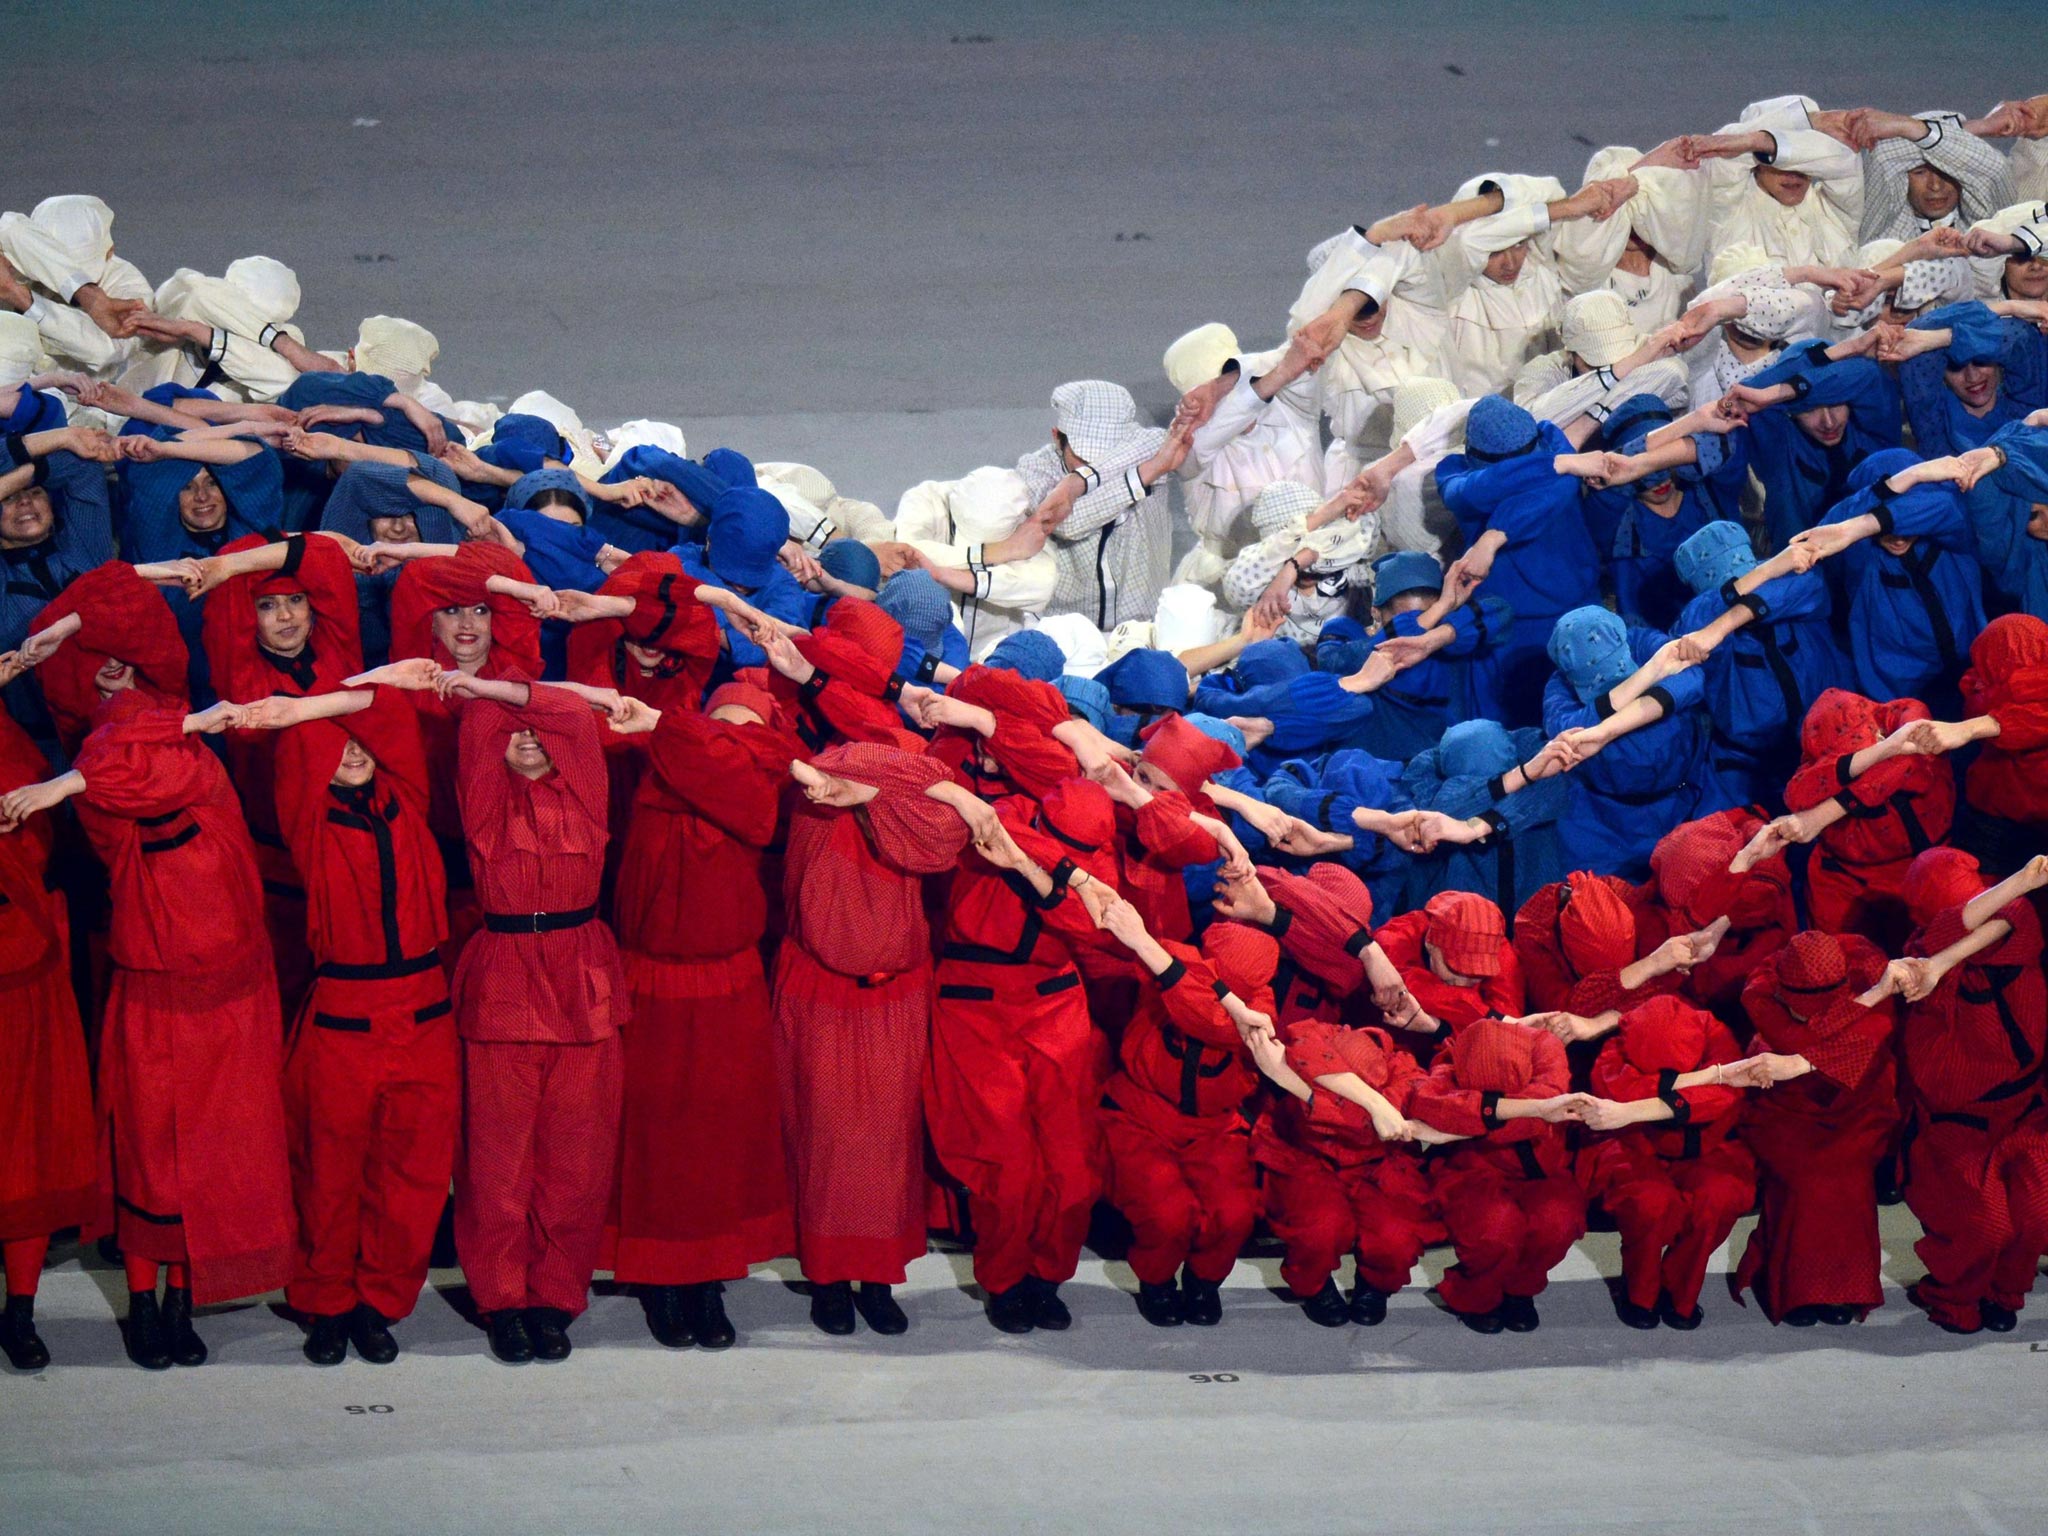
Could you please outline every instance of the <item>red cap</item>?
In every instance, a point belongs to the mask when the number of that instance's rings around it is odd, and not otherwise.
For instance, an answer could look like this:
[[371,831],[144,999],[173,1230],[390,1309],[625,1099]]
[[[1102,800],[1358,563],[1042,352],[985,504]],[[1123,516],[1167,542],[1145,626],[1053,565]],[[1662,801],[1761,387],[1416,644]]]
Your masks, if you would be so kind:
[[1446,966],[1464,976],[1483,978],[1496,975],[1502,967],[1501,950],[1506,941],[1505,922],[1498,905],[1471,892],[1445,891],[1431,898],[1424,909],[1428,919],[1426,939],[1439,950]]
[[1688,1072],[1698,1067],[1705,1052],[1712,1016],[1678,997],[1662,994],[1629,1011],[1622,1019],[1619,1031],[1620,1048],[1629,1065],[1641,1072]]
[[1525,1087],[1534,1075],[1537,1031],[1519,1022],[1487,1017],[1475,1021],[1456,1033],[1450,1047],[1457,1084],[1464,1089],[1511,1095]]
[[1143,758],[1166,774],[1184,794],[1192,798],[1202,793],[1205,784],[1217,774],[1241,765],[1242,759],[1227,745],[1215,740],[1177,714],[1164,716],[1140,735],[1144,743]]
[[1582,871],[1570,874],[1565,891],[1560,893],[1559,936],[1565,955],[1575,972],[1582,977],[1626,967],[1635,957],[1635,923],[1632,910],[1617,891],[1615,878]]
[[1248,1006],[1256,1006],[1255,997],[1270,985],[1280,960],[1279,944],[1269,935],[1245,924],[1224,921],[1211,924],[1202,938],[1201,949],[1214,964],[1220,980]]
[[734,680],[714,690],[705,702],[704,708],[707,715],[727,706],[742,708],[752,712],[764,723],[773,724],[778,716],[775,697],[766,689],[742,680]]

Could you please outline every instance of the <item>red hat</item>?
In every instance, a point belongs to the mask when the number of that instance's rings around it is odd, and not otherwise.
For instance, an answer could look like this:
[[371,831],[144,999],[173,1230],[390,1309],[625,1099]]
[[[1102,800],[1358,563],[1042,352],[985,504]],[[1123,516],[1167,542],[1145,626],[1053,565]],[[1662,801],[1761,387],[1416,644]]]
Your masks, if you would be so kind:
[[1446,966],[1461,975],[1483,979],[1497,974],[1502,967],[1501,950],[1506,941],[1505,923],[1498,905],[1483,897],[1465,891],[1444,891],[1431,898],[1424,909],[1428,919],[1426,939],[1438,949]]
[[724,707],[738,707],[752,712],[764,723],[773,725],[777,718],[777,705],[773,694],[763,687],[742,680],[736,679],[713,691],[704,704],[705,713],[709,715]]
[[448,667],[453,660],[435,646],[431,622],[433,613],[443,608],[488,605],[492,615],[492,658],[504,657],[492,674],[502,676],[517,670],[537,679],[541,671],[539,622],[517,599],[487,590],[485,583],[491,575],[505,575],[522,582],[534,582],[533,572],[506,547],[491,540],[474,540],[460,545],[455,555],[414,560],[404,565],[393,588],[391,602],[391,656],[395,661],[427,656]]
[[2007,731],[2024,728],[2035,733],[2048,726],[2048,624],[2030,615],[2012,614],[1993,619],[1970,645],[1970,666],[1960,682],[1968,714],[1994,714]]
[[1878,705],[1868,697],[1832,686],[1820,694],[1809,708],[1801,727],[1802,752],[1809,763],[1858,751],[1877,742],[1884,734]]
[[1255,928],[1237,922],[1222,921],[1210,924],[1201,941],[1202,952],[1214,963],[1220,980],[1248,1006],[1259,1008],[1258,995],[1268,991],[1280,960],[1280,946],[1271,936]]
[[1957,849],[1938,846],[1923,850],[1911,863],[1902,882],[1901,896],[1916,927],[1925,927],[1946,910],[1964,905],[1987,888],[1976,857]]
[[1703,928],[1725,914],[1736,928],[1754,928],[1770,920],[1791,880],[1782,854],[1761,862],[1745,875],[1732,874],[1729,865],[1763,823],[1748,811],[1737,808],[1682,824],[1659,841],[1651,855],[1652,877],[1662,903],[1692,928]]
[[873,602],[848,597],[835,602],[823,626],[806,635],[796,636],[794,645],[815,668],[866,697],[878,698],[883,694],[902,657],[904,635],[900,624]]
[[1635,923],[1633,912],[1616,887],[1622,884],[1614,877],[1579,871],[1568,876],[1565,889],[1559,895],[1558,929],[1560,942],[1569,963],[1580,977],[1623,968],[1635,958]]
[[1534,1075],[1537,1031],[1518,1022],[1488,1017],[1477,1020],[1456,1033],[1449,1048],[1458,1085],[1464,1089],[1513,1095],[1529,1083]]
[[111,560],[79,576],[43,608],[28,626],[29,633],[39,633],[71,613],[79,614],[82,626],[36,669],[38,681],[65,746],[74,752],[87,734],[101,699],[93,678],[109,660],[120,660],[135,669],[137,685],[162,700],[182,704],[186,698],[188,653],[169,604],[155,586],[137,575],[132,565]]
[[1848,967],[1845,952],[1835,935],[1806,930],[1793,936],[1775,957],[1778,994],[1787,1007],[1799,1015],[1811,1019],[1844,996],[1848,983]]
[[1618,1037],[1622,1054],[1633,1068],[1646,1074],[1665,1071],[1684,1072],[1696,1069],[1704,1056],[1713,1016],[1674,995],[1659,995],[1630,1010],[1621,1021]]
[[1372,926],[1373,904],[1369,889],[1352,870],[1334,862],[1318,861],[1301,875],[1265,865],[1256,870],[1261,882],[1275,901],[1329,931],[1352,932]]
[[1217,774],[1242,765],[1242,759],[1230,747],[1211,738],[1178,714],[1166,715],[1142,732],[1143,759],[1163,772],[1189,797],[1201,794],[1206,783]]
[[947,696],[985,708],[1001,717],[1013,717],[1048,734],[1070,718],[1066,697],[1052,684],[1028,678],[1008,669],[977,664],[964,669],[946,689]]

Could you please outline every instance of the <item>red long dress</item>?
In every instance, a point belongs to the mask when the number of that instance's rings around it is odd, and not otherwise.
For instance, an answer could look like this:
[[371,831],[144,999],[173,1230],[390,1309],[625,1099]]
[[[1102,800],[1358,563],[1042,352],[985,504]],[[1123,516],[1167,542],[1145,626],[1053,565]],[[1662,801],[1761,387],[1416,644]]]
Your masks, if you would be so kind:
[[767,923],[766,849],[775,836],[796,740],[771,725],[731,724],[672,703],[651,736],[620,863],[614,910],[633,1016],[624,1038],[626,1077],[616,1191],[604,1262],[622,1282],[673,1286],[738,1279],[751,1265],[792,1250],[795,1238],[776,1073],[775,1036],[759,946]]
[[[1758,1161],[1762,1214],[1729,1285],[1736,1300],[1753,1285],[1765,1315],[1775,1323],[1797,1307],[1843,1305],[1867,1311],[1882,1305],[1881,1254],[1874,1183],[1876,1166],[1891,1146],[1899,1115],[1893,1060],[1893,1005],[1889,999],[1868,1010],[1854,1001],[1884,971],[1885,959],[1866,939],[1804,933],[1758,968],[1744,989],[1743,1002],[1764,1049],[1807,1057],[1815,1070],[1750,1097],[1743,1109],[1741,1137]],[[1838,942],[1846,979],[1827,994],[1792,994],[1809,1017],[1799,1021],[1786,1005],[1785,968],[1807,963],[1795,954]]]
[[[362,670],[358,601],[353,568],[340,542],[316,535],[287,538],[285,563],[280,569],[230,577],[206,602],[201,631],[212,685],[219,698],[245,704],[268,696],[304,697],[337,690],[346,678]],[[241,795],[263,885],[266,928],[270,933],[284,1015],[294,1017],[312,981],[312,956],[307,945],[307,894],[278,824],[273,761],[279,736],[272,730],[230,730],[225,737],[229,775]],[[299,592],[306,594],[312,622],[303,650],[289,659],[266,650],[259,643],[257,598]],[[254,533],[223,546],[222,554],[240,553],[275,541]]]
[[923,905],[923,877],[949,870],[970,836],[959,815],[923,792],[947,774],[936,760],[858,742],[832,748],[812,761],[821,771],[881,789],[867,804],[847,812],[799,800],[792,814],[784,886],[786,925],[773,988],[785,1138],[796,1206],[797,1257],[814,1284],[856,1280],[894,1285],[926,1246],[921,1089],[931,1018],[931,941]]
[[[479,1311],[542,1306],[578,1316],[585,1306],[602,1239],[617,1151],[623,1063],[619,1032],[628,1019],[627,993],[612,932],[596,915],[606,840],[606,773],[593,712],[581,698],[535,684],[527,707],[515,710],[484,699],[463,705],[459,762],[462,814],[485,924],[464,949],[453,983],[457,1029],[463,1039],[465,1136],[456,1181],[456,1244]],[[516,774],[503,758],[509,737],[520,728],[537,732],[553,768],[538,780]]]
[[[401,695],[381,691],[372,709],[336,720],[306,722],[281,733],[273,762],[279,825],[307,891],[308,937],[315,965],[310,994],[296,1019],[285,1078],[294,1189],[299,1215],[298,1267],[286,1297],[294,1308],[311,1315],[340,1315],[363,1302],[393,1322],[411,1313],[420,1293],[454,1165],[459,1115],[459,1057],[448,991],[436,948],[445,935],[445,895],[439,854],[426,820],[428,786],[416,717]],[[376,760],[375,777],[358,789],[331,784],[351,736]]]
[[194,1302],[201,1305],[277,1289],[292,1276],[294,1228],[281,1085],[282,1034],[255,859],[239,801],[216,758],[182,729],[184,711],[130,688],[108,699],[74,764],[89,786],[75,799],[86,834],[109,872],[112,895],[111,955],[114,968],[102,1032],[99,1087],[103,1186],[112,1195],[114,1230],[129,1257],[190,1264]]
[[[90,1224],[98,1203],[91,1085],[84,1034],[69,977],[69,918],[62,895],[45,884],[53,837],[51,818],[39,815],[0,839],[0,1050],[9,1064],[0,1084],[0,1245],[29,1239],[40,1244],[59,1229]],[[49,778],[49,768],[24,730],[9,716],[0,715],[0,794]]]

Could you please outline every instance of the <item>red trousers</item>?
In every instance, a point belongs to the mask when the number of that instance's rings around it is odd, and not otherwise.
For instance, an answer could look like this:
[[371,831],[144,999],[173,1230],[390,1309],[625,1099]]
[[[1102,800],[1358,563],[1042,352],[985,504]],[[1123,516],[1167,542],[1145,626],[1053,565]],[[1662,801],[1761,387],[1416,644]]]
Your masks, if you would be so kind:
[[1267,1220],[1286,1248],[1280,1275],[1296,1297],[1306,1299],[1321,1291],[1348,1252],[1355,1254],[1357,1278],[1362,1284],[1390,1295],[1405,1287],[1427,1244],[1441,1230],[1430,1213],[1431,1194],[1418,1159],[1394,1152],[1372,1162],[1340,1167],[1323,1158],[1301,1153],[1286,1159],[1284,1166],[1265,1164],[1264,1185]]
[[1639,1136],[1626,1136],[1595,1147],[1589,1160],[1589,1186],[1618,1224],[1625,1296],[1632,1305],[1653,1310],[1667,1293],[1675,1310],[1689,1315],[1697,1306],[1709,1259],[1755,1201],[1755,1161],[1738,1142],[1726,1142],[1692,1159],[1664,1159]]
[[1550,1273],[1585,1230],[1585,1194],[1568,1175],[1528,1178],[1453,1152],[1440,1164],[1431,1184],[1459,1262],[1444,1275],[1437,1291],[1451,1311],[1482,1314],[1498,1307],[1505,1296],[1532,1297],[1544,1290]]
[[459,1112],[459,1057],[445,981],[438,964],[417,976],[373,981],[316,980],[299,1021],[284,1080],[293,1188],[299,1228],[296,1272],[286,1294],[292,1308],[311,1315],[338,1315],[364,1302],[391,1321],[410,1315],[420,1293],[454,1165]]
[[623,1074],[622,1042],[615,1035],[589,1045],[464,1040],[463,1147],[458,1167],[455,1209],[457,1249],[476,1304],[482,1312],[540,1306],[578,1315],[584,1310],[602,1239],[617,1148]]
[[1195,1278],[1216,1283],[1229,1275],[1255,1223],[1259,1205],[1247,1130],[1235,1114],[1217,1122],[1178,1114],[1174,1107],[1152,1100],[1114,1109],[1106,1103],[1099,1112],[1107,1197],[1131,1223],[1134,1237],[1126,1259],[1140,1282],[1168,1284],[1184,1264]]
[[1986,1300],[2017,1312],[2033,1285],[2039,1259],[2048,1249],[2048,1109],[2037,1106],[2014,1126],[1993,1129],[1933,1120],[1922,1111],[1910,1141],[1904,1197],[1926,1233],[1914,1247],[1929,1273],[1917,1292],[1936,1320],[1969,1329],[1979,1325],[1979,1304]]
[[1016,968],[942,961],[924,1087],[925,1114],[933,1148],[944,1170],[968,1191],[976,1282],[988,1293],[1007,1291],[1029,1276],[1059,1284],[1074,1274],[1097,1191],[1093,1162],[1096,1083],[1093,1031],[1079,977],[1070,969],[1019,987]]
[[[264,921],[271,940],[282,1020],[289,1021],[295,1019],[309,992],[314,976],[314,963],[307,937],[307,900],[304,890],[296,884],[296,872],[292,873],[290,882],[271,879],[267,867],[263,884]],[[260,847],[259,858],[272,850]]]

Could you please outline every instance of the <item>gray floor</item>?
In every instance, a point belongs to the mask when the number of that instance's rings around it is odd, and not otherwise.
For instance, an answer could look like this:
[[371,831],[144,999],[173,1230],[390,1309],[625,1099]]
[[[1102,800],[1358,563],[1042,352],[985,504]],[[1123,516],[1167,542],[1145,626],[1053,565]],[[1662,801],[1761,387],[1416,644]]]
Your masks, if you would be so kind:
[[[576,1329],[570,1362],[509,1368],[489,1360],[479,1333],[432,1291],[400,1333],[409,1352],[393,1367],[305,1365],[297,1329],[257,1304],[201,1319],[216,1359],[202,1370],[149,1378],[122,1361],[113,1320],[119,1273],[65,1267],[46,1278],[44,1333],[62,1361],[37,1379],[0,1379],[0,1523],[9,1532],[324,1532],[774,1531],[1549,1532],[2034,1532],[2048,1528],[2039,1457],[2048,1328],[2031,1318],[2007,1338],[1957,1339],[1934,1330],[1894,1289],[1868,1323],[1846,1330],[1777,1330],[1728,1301],[1715,1264],[1699,1332],[1633,1334],[1615,1322],[1600,1273],[1614,1270],[1615,1239],[1597,1234],[1576,1248],[1541,1301],[1545,1325],[1533,1336],[1474,1337],[1411,1289],[1379,1329],[1319,1330],[1266,1288],[1279,1283],[1271,1262],[1239,1264],[1217,1330],[1153,1331],[1135,1316],[1127,1268],[1090,1259],[1068,1292],[1078,1319],[1070,1334],[1003,1338],[983,1321],[964,1258],[934,1253],[913,1267],[906,1338],[829,1340],[808,1326],[804,1299],[768,1270],[731,1290],[741,1347],[718,1357],[660,1350],[627,1297],[601,1297]],[[1885,1215],[1889,1282],[1918,1277],[1903,1209]],[[1422,1268],[1433,1281],[1448,1255],[1432,1251]]]
[[[1342,223],[1449,190],[1484,167],[1576,175],[1593,145],[1714,129],[1752,97],[1803,88],[1832,105],[1983,107],[2048,84],[2037,13],[2026,7],[1703,0],[1698,10],[1600,0],[1561,9],[1472,3],[872,3],[834,11],[725,0],[651,10],[589,0],[422,6],[77,1],[16,16],[0,71],[14,126],[5,204],[90,189],[115,205],[117,245],[154,279],[262,250],[299,270],[313,343],[345,345],[363,313],[406,313],[442,338],[438,379],[457,394],[502,398],[545,386],[600,426],[634,414],[680,420],[695,445],[815,461],[850,492],[888,503],[912,480],[1010,458],[1042,437],[1048,391],[1064,377],[1111,376],[1162,411],[1161,350],[1183,328],[1220,317],[1252,342],[1275,338],[1310,244]],[[2041,1474],[2042,1324],[2004,1340],[1951,1340],[1897,1297],[1863,1328],[1819,1335],[1774,1329],[1710,1292],[1704,1330],[1637,1337],[1614,1323],[1599,1276],[1614,1239],[1593,1237],[1567,1262],[1533,1338],[1475,1339],[1411,1293],[1378,1332],[1314,1330],[1265,1291],[1271,1267],[1240,1266],[1220,1330],[1164,1337],[1137,1322],[1120,1266],[1084,1272],[1074,1333],[1006,1341],[982,1323],[959,1262],[934,1255],[917,1266],[908,1340],[826,1342],[773,1275],[735,1288],[744,1347],[720,1359],[666,1356],[647,1339],[629,1300],[600,1299],[567,1366],[499,1368],[443,1299],[424,1301],[402,1366],[315,1372],[297,1358],[297,1334],[260,1305],[206,1319],[218,1364],[159,1380],[124,1365],[112,1324],[117,1278],[68,1267],[50,1275],[43,1309],[61,1364],[37,1380],[0,1375],[0,1532],[990,1530],[2040,1531],[2048,1528]],[[1909,1222],[1887,1218],[1891,1280],[1915,1278]]]

